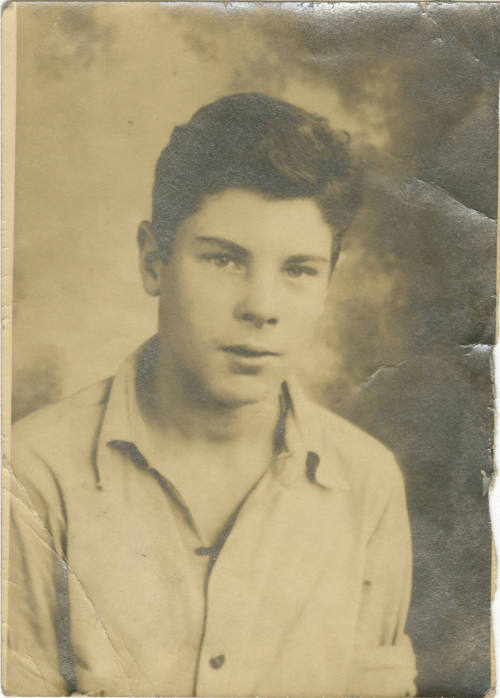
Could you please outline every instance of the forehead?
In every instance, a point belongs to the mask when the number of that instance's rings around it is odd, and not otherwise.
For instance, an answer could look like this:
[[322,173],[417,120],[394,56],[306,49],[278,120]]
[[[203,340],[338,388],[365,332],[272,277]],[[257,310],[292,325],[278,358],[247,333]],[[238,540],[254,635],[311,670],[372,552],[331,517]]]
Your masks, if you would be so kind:
[[310,198],[283,199],[273,199],[252,190],[235,188],[225,190],[216,194],[207,196],[198,211],[186,219],[181,226],[182,230],[192,236],[209,234],[213,236],[227,237],[250,248],[264,244],[279,244],[283,247],[304,246],[325,249],[331,246],[332,231],[323,218],[319,206]]

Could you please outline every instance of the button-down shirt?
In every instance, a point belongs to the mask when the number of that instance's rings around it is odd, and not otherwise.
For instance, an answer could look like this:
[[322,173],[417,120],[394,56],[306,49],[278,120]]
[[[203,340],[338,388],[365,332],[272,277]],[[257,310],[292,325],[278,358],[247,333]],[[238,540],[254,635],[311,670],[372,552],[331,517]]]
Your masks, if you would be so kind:
[[415,693],[415,663],[410,641],[404,631],[411,589],[411,546],[403,480],[390,450],[355,426],[309,401],[294,381],[284,384],[285,420],[280,451],[225,526],[215,547],[204,549],[188,509],[169,476],[168,465],[149,462],[136,397],[136,370],[143,348],[127,360],[117,375],[20,421],[14,428],[12,459],[5,479],[11,491],[10,556],[8,568],[7,660],[4,664],[4,688],[10,694],[46,696],[77,692],[92,695],[151,696],[336,696],[363,695],[401,696]]

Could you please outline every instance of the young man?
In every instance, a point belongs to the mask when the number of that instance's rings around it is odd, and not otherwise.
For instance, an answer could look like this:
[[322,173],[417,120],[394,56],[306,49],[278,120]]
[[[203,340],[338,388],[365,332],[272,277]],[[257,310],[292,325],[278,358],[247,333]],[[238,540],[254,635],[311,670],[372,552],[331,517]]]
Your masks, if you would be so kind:
[[12,456],[11,538],[8,577],[8,653],[4,685],[7,692],[22,695],[57,695],[74,692],[92,695],[197,696],[402,696],[414,693],[414,655],[404,629],[411,588],[411,547],[403,481],[390,451],[362,431],[307,400],[293,376],[297,360],[309,344],[323,308],[342,233],[360,202],[360,178],[343,135],[334,134],[323,119],[258,93],[227,96],[199,110],[187,125],[177,127],[157,163],[153,200],[153,220],[139,225],[141,272],[146,292],[159,298],[158,334],[126,361],[116,376],[23,420],[17,425]]

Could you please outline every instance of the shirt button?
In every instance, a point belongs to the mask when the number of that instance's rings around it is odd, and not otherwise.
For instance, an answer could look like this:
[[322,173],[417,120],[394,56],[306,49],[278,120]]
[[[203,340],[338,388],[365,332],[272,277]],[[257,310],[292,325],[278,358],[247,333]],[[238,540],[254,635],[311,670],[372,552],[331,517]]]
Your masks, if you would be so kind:
[[222,667],[225,661],[225,655],[222,654],[215,657],[210,658],[209,662],[210,666],[214,669],[218,669]]

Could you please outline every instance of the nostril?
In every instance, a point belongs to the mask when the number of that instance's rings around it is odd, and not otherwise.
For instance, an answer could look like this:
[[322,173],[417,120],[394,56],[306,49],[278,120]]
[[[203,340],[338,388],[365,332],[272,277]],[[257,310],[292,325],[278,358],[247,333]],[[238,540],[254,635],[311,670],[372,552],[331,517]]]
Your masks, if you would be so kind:
[[254,313],[250,312],[244,312],[239,316],[242,321],[254,323],[260,327],[266,324],[274,325],[278,324],[278,318],[272,317],[267,319],[264,317]]

